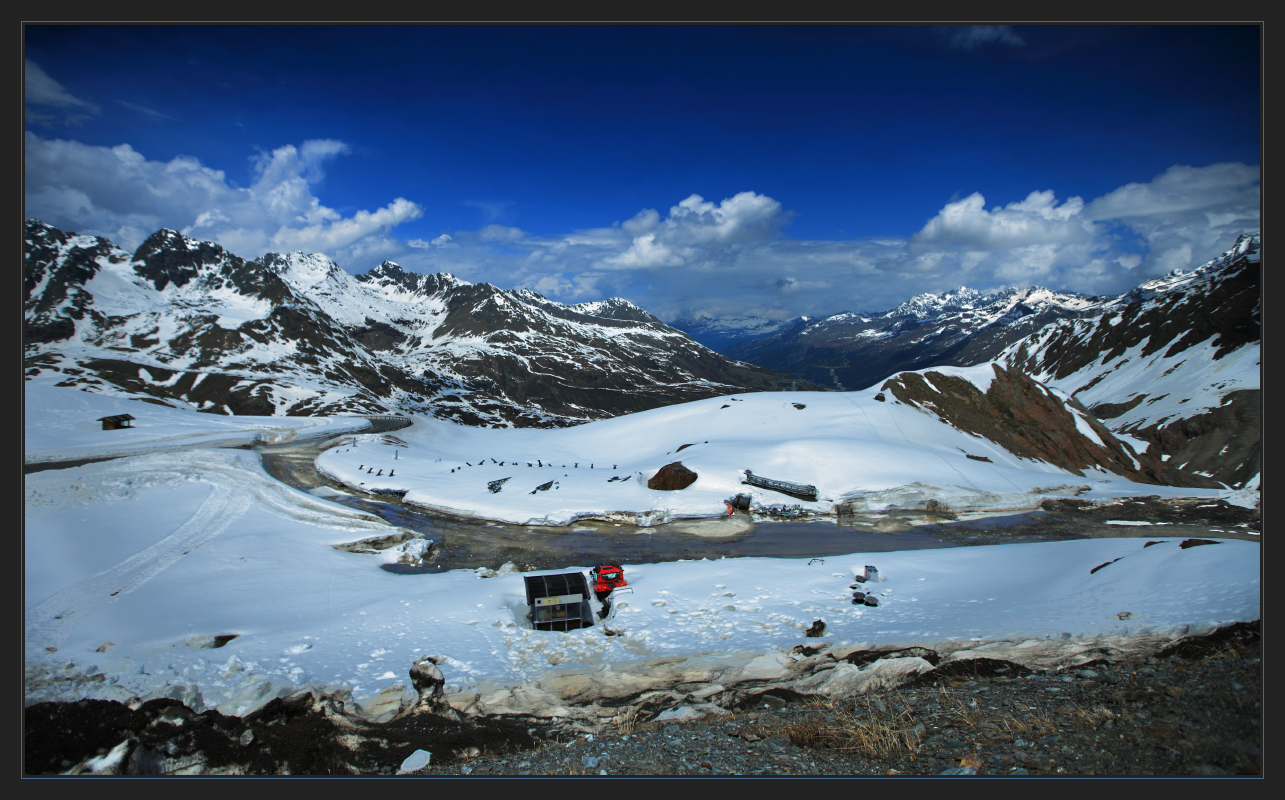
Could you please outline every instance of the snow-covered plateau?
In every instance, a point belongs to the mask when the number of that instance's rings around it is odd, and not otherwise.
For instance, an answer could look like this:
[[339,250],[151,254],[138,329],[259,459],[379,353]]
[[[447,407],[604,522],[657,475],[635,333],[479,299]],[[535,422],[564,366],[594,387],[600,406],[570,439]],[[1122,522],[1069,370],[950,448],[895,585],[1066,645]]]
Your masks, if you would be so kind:
[[[133,456],[25,476],[24,629],[26,702],[173,697],[195,707],[243,715],[275,698],[309,690],[355,700],[364,715],[387,719],[416,698],[407,674],[419,656],[433,656],[446,678],[446,700],[459,710],[593,719],[653,691],[694,707],[737,687],[785,686],[802,693],[841,695],[887,684],[929,667],[913,654],[860,666],[841,660],[848,652],[919,645],[948,658],[990,657],[1050,668],[1129,651],[1260,615],[1260,548],[1256,543],[1225,539],[1212,546],[1183,547],[1177,539],[1098,539],[787,559],[745,558],[622,565],[630,587],[618,592],[603,624],[567,633],[530,629],[521,573],[472,571],[403,575],[379,568],[416,544],[413,533],[270,479],[255,452],[204,447]],[[1220,491],[1132,484],[1108,473],[1077,474],[1014,456],[916,409],[849,393],[762,393],[697,401],[560,430],[487,430],[422,418],[395,437],[346,433],[318,460],[321,470],[360,488],[407,489],[406,501],[498,520],[564,522],[580,515],[663,510],[671,518],[725,514],[724,499],[739,492],[752,493],[760,510],[777,502],[825,511],[843,499],[876,510],[929,496],[954,508],[1036,504],[1042,496],[1218,496]],[[28,384],[27,439],[43,453],[66,452],[116,432],[88,431],[81,415],[131,412],[144,428],[144,411],[188,438],[224,435],[219,424],[263,425],[278,439],[298,430],[289,417],[247,421]],[[817,486],[816,504],[772,494],[740,483],[744,471]],[[648,490],[646,479],[675,460],[700,476],[682,491]],[[851,604],[849,586],[868,564],[878,567],[877,607]],[[374,555],[334,546],[397,534],[403,542]],[[826,649],[838,662],[794,651],[803,643]],[[826,623],[823,638],[804,635],[817,619]]]
[[[452,514],[524,525],[565,525],[584,517],[673,519],[727,514],[726,501],[741,493],[752,496],[752,508],[792,507],[815,513],[830,513],[840,502],[859,512],[922,507],[930,499],[953,511],[1033,508],[1046,496],[1079,496],[1086,500],[1138,495],[1192,496],[1196,490],[1133,483],[1099,469],[1076,475],[1046,462],[1020,458],[991,442],[950,426],[936,415],[897,402],[876,400],[872,393],[789,392],[736,395],[691,402],[562,429],[494,430],[469,428],[427,419],[387,443],[380,437],[356,435],[316,459],[319,472],[360,491],[405,492],[404,502]],[[660,468],[676,461],[697,475],[696,481],[681,491],[650,490],[647,484]],[[758,476],[817,487],[817,500],[807,501],[743,483],[746,469]],[[945,368],[985,391],[995,374],[990,364],[967,368]]]
[[[328,436],[370,428],[369,420],[357,417],[273,417],[235,416],[195,412],[121,397],[54,386],[39,378],[24,382],[25,421],[24,464],[88,459],[158,452],[183,447],[215,447],[275,443]],[[104,432],[100,418],[127,414],[134,417],[128,428]]]

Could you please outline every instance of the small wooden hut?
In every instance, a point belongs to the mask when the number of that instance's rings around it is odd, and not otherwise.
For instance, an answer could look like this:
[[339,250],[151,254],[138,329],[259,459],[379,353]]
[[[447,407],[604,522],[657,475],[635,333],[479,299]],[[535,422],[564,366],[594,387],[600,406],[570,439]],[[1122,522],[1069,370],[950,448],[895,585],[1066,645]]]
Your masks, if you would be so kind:
[[119,415],[106,416],[97,420],[102,422],[102,430],[113,430],[132,427],[129,423],[136,418],[129,414],[121,414]]

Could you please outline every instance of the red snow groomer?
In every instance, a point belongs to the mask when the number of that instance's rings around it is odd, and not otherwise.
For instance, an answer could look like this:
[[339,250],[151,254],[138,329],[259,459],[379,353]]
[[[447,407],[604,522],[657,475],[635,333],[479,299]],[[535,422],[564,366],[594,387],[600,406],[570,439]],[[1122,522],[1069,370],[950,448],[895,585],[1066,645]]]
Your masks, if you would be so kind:
[[593,590],[600,600],[617,588],[627,586],[621,567],[617,565],[607,564],[594,567],[590,572],[593,579]]

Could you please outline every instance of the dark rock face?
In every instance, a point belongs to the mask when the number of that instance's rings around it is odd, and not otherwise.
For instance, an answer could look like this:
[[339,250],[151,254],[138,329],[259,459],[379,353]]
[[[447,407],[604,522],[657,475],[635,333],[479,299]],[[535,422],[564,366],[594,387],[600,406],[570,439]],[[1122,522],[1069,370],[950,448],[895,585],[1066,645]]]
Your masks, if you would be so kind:
[[688,469],[679,462],[673,462],[661,468],[647,483],[648,489],[672,491],[685,489],[697,480],[698,474]]
[[1169,462],[1186,472],[1207,473],[1215,480],[1232,486],[1239,485],[1261,471],[1261,390],[1234,391],[1224,398],[1224,405],[1206,413],[1165,425],[1139,430],[1134,435],[1157,444],[1160,452],[1171,455]]
[[904,373],[885,382],[881,388],[899,401],[933,414],[954,427],[993,441],[1019,457],[1044,461],[1081,476],[1084,468],[1098,467],[1138,482],[1164,485],[1217,487],[1214,481],[1175,470],[1151,452],[1136,457],[1139,466],[1135,467],[1129,451],[1104,425],[1092,419],[1089,412],[1072,399],[1068,405],[1080,411],[1103,444],[1097,444],[1080,432],[1067,404],[1025,374],[994,365],[996,376],[985,395],[968,380],[938,373]]

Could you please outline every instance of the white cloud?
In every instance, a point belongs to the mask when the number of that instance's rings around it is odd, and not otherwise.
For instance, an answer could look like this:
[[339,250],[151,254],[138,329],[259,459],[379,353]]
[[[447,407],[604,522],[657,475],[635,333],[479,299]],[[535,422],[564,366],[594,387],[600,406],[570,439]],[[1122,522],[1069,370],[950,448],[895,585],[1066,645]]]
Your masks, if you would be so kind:
[[963,50],[972,50],[982,46],[999,43],[1005,44],[1011,47],[1023,47],[1026,43],[1009,25],[972,25],[970,26],[941,26],[937,29],[951,48]]
[[430,241],[419,238],[409,240],[406,244],[417,249],[428,249],[445,247],[456,248],[459,246],[452,241],[452,237],[448,234],[443,233]]
[[1240,163],[1220,163],[1201,168],[1179,165],[1174,165],[1148,183],[1129,183],[1093,201],[1084,211],[1088,219],[1132,219],[1233,207],[1257,209],[1259,198],[1259,169]]
[[[980,193],[947,205],[910,239],[903,255],[880,262],[879,269],[924,281],[936,278],[953,281],[964,277],[980,285],[989,281],[1021,285],[1037,283],[1089,293],[1122,292],[1141,281],[1177,268],[1190,269],[1213,258],[1232,243],[1238,234],[1259,229],[1259,169],[1245,164],[1214,164],[1200,169],[1177,164],[1147,183],[1129,183],[1086,204],[1076,196],[1059,205],[1052,191],[1032,192],[1025,200],[987,211]],[[1144,251],[1121,238],[1120,231],[1132,231],[1145,245]]]
[[482,201],[466,200],[463,204],[478,210],[482,213],[483,217],[488,223],[497,220],[505,211],[509,206],[513,205],[513,201]]
[[620,232],[633,235],[624,251],[603,258],[598,266],[608,269],[654,269],[696,265],[709,262],[715,248],[760,241],[772,238],[786,218],[781,212],[781,204],[770,197],[752,192],[742,192],[715,205],[694,193],[670,209],[668,217],[662,222],[656,209],[646,209],[620,227],[619,232],[598,230],[579,241],[620,240]]
[[971,250],[990,251],[1004,250],[1037,244],[1083,242],[1095,235],[1092,224],[1081,216],[1084,205],[1082,198],[1073,197],[1058,206],[1052,190],[1041,192],[1031,192],[1025,200],[986,211],[984,197],[978,192],[960,201],[948,204],[919,231],[911,237],[911,252],[928,252],[949,245]]
[[195,157],[179,156],[167,162],[152,161],[126,144],[108,148],[59,139],[44,139],[28,131],[25,140],[26,215],[68,230],[103,235],[123,247],[134,249],[149,233],[166,226],[193,236],[216,241],[239,255],[252,259],[269,250],[300,249],[339,258],[345,249],[423,214],[420,206],[401,197],[374,211],[360,210],[347,217],[322,204],[312,191],[312,185],[324,178],[324,164],[350,149],[338,140],[308,140],[297,148],[289,144],[253,158],[254,181],[248,189],[231,185],[224,172],[204,166]]
[[[26,119],[30,122],[36,122],[47,125],[59,117],[47,112],[54,109],[61,114],[61,122],[66,125],[79,125],[90,117],[99,115],[101,111],[100,106],[76,97],[69,92],[57,81],[51,77],[38,65],[29,59],[24,59],[24,100],[26,107]],[[43,107],[45,112],[37,111],[31,108],[32,105]]]
[[126,108],[150,116],[171,121],[178,121],[173,117],[162,113],[158,111],[121,100],[116,100],[117,103]]

